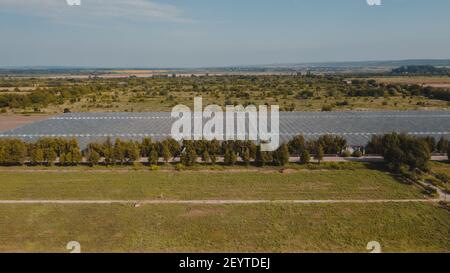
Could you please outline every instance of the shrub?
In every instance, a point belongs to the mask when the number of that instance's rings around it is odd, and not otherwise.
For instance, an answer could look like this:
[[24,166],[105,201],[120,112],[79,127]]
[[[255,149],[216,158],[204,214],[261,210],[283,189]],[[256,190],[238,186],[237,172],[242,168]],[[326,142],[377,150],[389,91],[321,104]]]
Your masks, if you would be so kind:
[[322,112],[331,112],[333,110],[333,106],[331,105],[324,105],[322,108]]
[[358,150],[357,150],[353,152],[352,156],[356,158],[359,158],[363,156],[362,152]]
[[352,156],[352,153],[350,151],[346,150],[342,153],[342,157],[347,158]]
[[159,170],[159,166],[155,165],[150,165],[149,168],[150,171],[158,171]]
[[436,196],[438,192],[437,191],[434,187],[430,186],[425,186],[424,190],[424,194],[426,194],[432,196]]
[[186,166],[180,163],[179,163],[175,165],[175,170],[180,171],[186,170]]

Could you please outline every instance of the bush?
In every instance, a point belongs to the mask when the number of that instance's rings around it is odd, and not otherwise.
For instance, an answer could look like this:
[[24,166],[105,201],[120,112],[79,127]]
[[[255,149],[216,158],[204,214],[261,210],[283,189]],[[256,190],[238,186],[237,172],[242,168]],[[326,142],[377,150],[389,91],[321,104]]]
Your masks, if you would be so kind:
[[425,186],[424,190],[424,194],[426,194],[432,196],[436,196],[438,192],[437,191],[434,187],[430,186]]
[[331,105],[324,105],[322,108],[322,112],[331,112],[333,110],[333,106]]
[[180,163],[179,163],[175,165],[175,170],[179,171],[183,171],[186,170],[186,166]]
[[359,158],[363,156],[362,152],[358,150],[357,150],[353,152],[352,156],[356,158]]
[[349,151],[347,150],[342,153],[342,157],[347,158],[352,156],[352,153]]
[[159,166],[155,165],[150,165],[149,168],[150,171],[158,171],[159,170]]

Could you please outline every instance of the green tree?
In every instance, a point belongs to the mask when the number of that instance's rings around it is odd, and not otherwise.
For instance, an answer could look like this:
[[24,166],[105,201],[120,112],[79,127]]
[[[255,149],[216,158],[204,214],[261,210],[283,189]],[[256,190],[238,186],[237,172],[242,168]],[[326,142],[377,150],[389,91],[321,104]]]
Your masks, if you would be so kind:
[[30,160],[33,165],[39,165],[43,163],[44,161],[44,153],[42,149],[40,148],[34,147],[31,149],[30,156]]
[[272,155],[270,152],[266,152],[261,150],[261,145],[258,145],[257,149],[255,162],[257,166],[264,167],[264,166],[272,161]]
[[115,163],[116,162],[120,162],[118,163],[122,164],[125,162],[126,156],[126,148],[124,144],[120,139],[116,139],[113,150],[113,160],[111,160]]
[[94,150],[90,150],[88,153],[87,160],[92,167],[98,164],[100,160],[100,155]]
[[324,151],[321,145],[319,145],[317,149],[316,159],[317,159],[319,164],[321,164],[322,159],[323,161],[324,155]]
[[167,164],[172,157],[172,154],[170,150],[169,146],[167,142],[164,142],[160,145],[162,145],[161,152],[161,154],[165,163]]
[[231,165],[230,166],[235,164],[237,160],[237,156],[235,152],[235,151],[230,148],[227,147],[225,151],[224,158],[224,164],[229,165]]
[[186,166],[192,166],[197,162],[197,158],[198,156],[195,149],[192,145],[188,145],[184,150],[181,155],[181,163]]
[[447,139],[445,137],[441,137],[437,144],[437,151],[440,153],[446,153],[449,147],[449,143]]
[[306,164],[310,163],[311,160],[311,156],[308,150],[306,149],[304,149],[301,154],[300,157],[300,163],[302,164]]
[[44,156],[45,160],[47,163],[47,165],[53,165],[57,158],[57,154],[53,148],[48,148],[44,150]]
[[306,149],[305,144],[305,140],[303,136],[300,135],[295,137],[288,143],[290,152],[294,155],[296,155],[300,158],[304,150]]
[[159,154],[158,153],[156,149],[152,149],[149,156],[148,161],[149,159],[149,164],[152,165],[158,165]]
[[273,157],[274,163],[275,165],[280,166],[285,166],[289,161],[289,152],[288,145],[284,143],[274,152],[274,159]]
[[130,140],[130,141],[126,143],[125,148],[126,146],[125,150],[126,158],[127,158],[129,163],[133,163],[140,159],[140,155],[139,146],[135,142]]
[[205,163],[209,163],[211,160],[208,150],[209,149],[205,149],[202,154],[202,161]]
[[242,153],[242,160],[246,166],[249,166],[250,165],[251,155],[250,157],[250,152],[249,148],[244,148],[243,152]]

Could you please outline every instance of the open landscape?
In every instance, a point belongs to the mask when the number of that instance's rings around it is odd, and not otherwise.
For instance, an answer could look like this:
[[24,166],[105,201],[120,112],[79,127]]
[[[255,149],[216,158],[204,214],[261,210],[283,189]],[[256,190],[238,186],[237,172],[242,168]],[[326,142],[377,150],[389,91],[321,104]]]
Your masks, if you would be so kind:
[[[376,261],[348,255],[323,257],[304,253],[450,253],[450,38],[448,34],[450,1],[353,0],[349,1],[278,0],[215,1],[199,0],[80,0],[0,0],[0,97],[0,253],[141,253],[143,271],[162,272],[298,272],[310,267],[320,271],[323,264],[335,270],[359,266],[355,259],[383,273],[389,266]],[[103,271],[121,266],[138,265],[138,261],[122,262],[119,255],[112,258],[103,255],[94,257]],[[391,256],[398,264],[411,265],[445,265],[445,256],[438,261],[417,258],[402,262],[400,256]],[[23,260],[14,265],[58,264],[38,255],[38,264]],[[77,261],[67,261],[68,268],[76,270]]]
[[[256,173],[243,170],[237,172],[217,171],[213,173],[202,171],[156,173],[145,171],[125,171],[107,170],[102,172],[88,171],[24,172],[17,170],[0,174],[2,183],[1,200],[136,200],[125,204],[24,204],[0,204],[0,250],[10,252],[64,252],[66,243],[75,239],[82,244],[84,252],[319,252],[367,252],[365,247],[369,240],[376,240],[381,243],[385,252],[450,252],[448,233],[450,225],[449,212],[439,206],[437,202],[428,202],[420,187],[402,184],[390,174],[380,170],[361,168],[362,169],[336,171],[324,170],[311,171],[303,170],[284,173]],[[274,200],[340,200],[344,203],[278,203]],[[163,201],[184,201],[209,200],[209,204],[170,204]],[[258,204],[242,203],[251,200],[272,200],[276,202]],[[213,200],[234,200],[236,204],[215,204]],[[392,200],[387,202],[373,203],[374,200]],[[345,200],[360,200],[356,203],[346,203]],[[154,201],[149,203],[136,206],[139,202]],[[416,201],[398,202],[411,199]]]

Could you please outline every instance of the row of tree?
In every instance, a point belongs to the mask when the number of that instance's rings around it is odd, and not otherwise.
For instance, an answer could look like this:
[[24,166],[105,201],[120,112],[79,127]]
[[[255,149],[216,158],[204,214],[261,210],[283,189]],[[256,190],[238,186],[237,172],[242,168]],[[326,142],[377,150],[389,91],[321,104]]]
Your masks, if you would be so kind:
[[441,138],[437,144],[434,138],[431,137],[419,138],[404,134],[393,133],[382,136],[374,136],[367,146],[367,150],[371,153],[382,155],[389,169],[395,172],[402,172],[418,170],[425,171],[429,170],[428,164],[431,158],[432,151],[447,152],[450,157],[450,149],[448,140]]
[[89,143],[86,149],[81,151],[76,139],[54,138],[43,138],[33,143],[27,143],[18,139],[0,139],[0,165],[19,165],[29,162],[36,165],[43,164],[50,165],[57,161],[61,165],[76,165],[86,161],[94,165],[100,162],[107,164],[130,164],[140,160],[146,158],[151,165],[157,164],[161,158],[166,163],[177,158],[186,166],[190,166],[196,163],[200,157],[203,162],[216,163],[221,157],[226,165],[233,165],[240,160],[247,165],[253,162],[260,166],[271,164],[281,166],[286,164],[291,156],[297,156],[302,163],[309,163],[312,154],[321,160],[325,154],[340,154],[346,147],[346,142],[344,138],[336,136],[324,135],[315,140],[307,140],[302,136],[298,136],[287,143],[283,143],[275,152],[262,152],[260,146],[251,141],[219,141],[215,140],[209,141],[204,140],[198,141],[184,141],[180,143],[172,139],[167,139],[160,142],[147,138],[140,141],[117,139],[113,141],[109,138],[101,143],[97,142]]
[[[347,147],[346,139],[339,136],[325,135],[313,140],[307,140],[300,134],[287,143],[283,143],[276,151],[270,152],[262,151],[260,146],[251,141],[219,141],[215,140],[185,141],[180,143],[172,139],[157,141],[147,138],[140,141],[115,139],[114,141],[109,138],[102,142],[89,143],[86,149],[81,151],[76,139],[54,138],[43,138],[33,143],[27,143],[18,139],[0,139],[0,165],[20,165],[26,162],[37,165],[43,164],[50,165],[56,162],[64,166],[76,165],[85,161],[93,165],[101,163],[108,165],[113,164],[129,164],[146,159],[150,165],[157,165],[161,159],[166,163],[178,159],[184,166],[193,166],[201,157],[202,162],[215,164],[220,157],[226,165],[233,165],[240,161],[247,165],[253,163],[259,166],[271,164],[279,166],[283,166],[288,163],[291,156],[297,157],[300,163],[308,164],[313,156],[320,162],[325,155],[344,155]],[[449,148],[449,142],[443,137],[437,143],[433,137],[419,138],[395,133],[382,136],[374,136],[365,149],[370,153],[383,155],[392,170],[398,170],[405,166],[416,168],[425,169],[432,151],[447,152]]]

